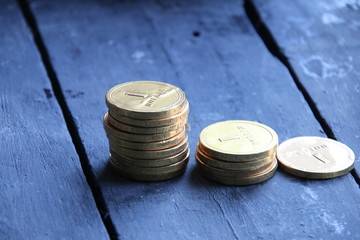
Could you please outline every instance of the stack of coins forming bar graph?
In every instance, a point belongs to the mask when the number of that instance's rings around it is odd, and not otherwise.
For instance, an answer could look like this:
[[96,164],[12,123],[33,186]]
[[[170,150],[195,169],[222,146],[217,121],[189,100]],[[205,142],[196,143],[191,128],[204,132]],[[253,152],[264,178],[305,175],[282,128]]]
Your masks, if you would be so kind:
[[277,165],[277,161],[275,155],[278,143],[278,137],[275,131],[269,127],[259,123],[248,121],[234,120],[215,123],[207,127],[200,133],[199,142],[197,147],[196,160],[200,170],[203,175],[211,180],[228,185],[246,185],[260,183],[272,177],[276,171]]
[[109,90],[106,95],[106,103],[109,110],[104,117],[104,127],[109,141],[110,153],[110,165],[115,171],[121,175],[135,180],[146,181],[160,181],[169,179],[182,174],[186,169],[190,153],[188,146],[188,137],[186,131],[186,127],[189,110],[189,103],[186,98],[185,94],[180,88],[166,83],[150,81],[136,81],[121,84],[114,87]]

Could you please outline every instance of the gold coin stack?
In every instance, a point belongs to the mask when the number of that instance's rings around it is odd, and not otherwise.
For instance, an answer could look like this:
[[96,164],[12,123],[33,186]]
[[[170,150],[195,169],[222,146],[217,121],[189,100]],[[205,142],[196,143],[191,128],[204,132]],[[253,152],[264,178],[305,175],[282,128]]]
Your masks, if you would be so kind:
[[197,164],[202,174],[209,179],[227,185],[247,185],[259,183],[269,179],[274,175],[277,167],[277,161],[275,155],[278,143],[278,137],[275,131],[264,125],[256,122],[235,120],[215,123],[203,129],[199,137],[199,142],[197,147],[196,158]]
[[104,117],[104,127],[109,140],[110,154],[109,164],[118,174],[135,180],[144,181],[160,181],[169,179],[184,173],[189,159],[188,137],[186,131],[186,127],[189,110],[189,104],[182,90],[172,85],[160,82],[148,81],[135,81],[118,85],[110,89],[106,95],[106,103],[109,110]]

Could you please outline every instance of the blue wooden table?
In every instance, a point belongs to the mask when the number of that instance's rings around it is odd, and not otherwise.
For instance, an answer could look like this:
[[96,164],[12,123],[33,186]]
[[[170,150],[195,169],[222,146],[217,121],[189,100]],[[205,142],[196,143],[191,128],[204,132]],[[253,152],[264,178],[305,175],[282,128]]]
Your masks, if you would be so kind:
[[[360,5],[358,1],[300,0],[230,0],[226,1],[206,0],[127,0],[70,0],[58,1],[36,0],[0,0],[0,211],[0,239],[360,239],[360,106]],[[165,182],[149,183],[135,182],[116,176],[107,165],[109,153],[107,140],[102,125],[102,116],[107,111],[104,99],[107,90],[117,84],[136,80],[151,80],[167,82],[176,85],[184,90],[190,103],[190,147],[192,154],[186,173],[182,176]],[[349,174],[332,180],[312,181],[291,176],[279,169],[273,178],[261,184],[242,187],[230,187],[208,181],[199,174],[194,159],[195,147],[201,130],[215,121],[238,119],[257,121],[268,125],[277,131],[281,142],[291,137],[313,135],[336,139],[350,146],[356,154],[355,169]]]

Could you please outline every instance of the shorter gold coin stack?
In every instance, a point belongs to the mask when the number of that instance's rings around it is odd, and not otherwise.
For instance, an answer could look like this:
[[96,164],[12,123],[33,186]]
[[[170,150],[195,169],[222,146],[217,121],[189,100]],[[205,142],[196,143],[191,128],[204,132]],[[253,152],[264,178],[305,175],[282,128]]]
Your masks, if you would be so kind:
[[136,81],[118,85],[110,89],[106,95],[106,103],[109,110],[104,117],[104,127],[109,140],[110,154],[109,164],[118,174],[135,180],[146,181],[160,181],[169,179],[184,173],[189,159],[188,137],[186,131],[186,127],[189,110],[189,104],[182,90],[172,85],[160,82],[148,81]]
[[197,148],[196,157],[197,164],[202,174],[209,179],[227,185],[247,185],[259,183],[269,179],[274,175],[277,167],[277,161],[275,155],[278,143],[278,137],[275,131],[264,125],[256,122],[235,120],[215,123],[207,127],[201,132]]

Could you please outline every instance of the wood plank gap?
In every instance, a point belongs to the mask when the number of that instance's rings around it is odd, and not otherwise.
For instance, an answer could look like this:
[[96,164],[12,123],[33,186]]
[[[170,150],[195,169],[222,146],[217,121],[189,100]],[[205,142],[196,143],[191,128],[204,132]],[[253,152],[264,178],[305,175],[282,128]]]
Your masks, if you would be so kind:
[[[320,124],[324,132],[328,137],[332,139],[337,140],[334,133],[326,120],[322,115],[316,105],[314,101],[307,90],[301,82],[295,72],[288,59],[285,55],[268,28],[261,18],[259,13],[252,1],[253,0],[244,0],[244,7],[246,14],[254,28],[265,45],[272,55],[279,59],[280,62],[287,68],[295,83],[298,89],[302,94],[305,100],[308,104],[316,119]],[[360,176],[352,169],[351,173],[360,188]]]
[[71,137],[77,153],[79,157],[82,169],[95,201],[98,210],[108,233],[110,239],[118,239],[119,235],[116,230],[115,226],[109,214],[108,207],[94,173],[88,159],[85,148],[80,137],[77,126],[67,104],[56,73],[51,63],[50,57],[39,30],[34,16],[30,9],[26,0],[18,0],[18,3],[28,26],[32,33],[34,40],[39,52],[47,74],[52,86],[55,97],[59,104],[67,126],[67,128]]
[[360,189],[360,177],[355,170],[354,168],[351,172],[351,174],[354,178],[357,183],[358,183]]

